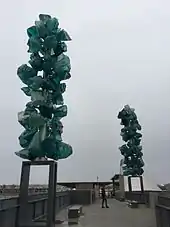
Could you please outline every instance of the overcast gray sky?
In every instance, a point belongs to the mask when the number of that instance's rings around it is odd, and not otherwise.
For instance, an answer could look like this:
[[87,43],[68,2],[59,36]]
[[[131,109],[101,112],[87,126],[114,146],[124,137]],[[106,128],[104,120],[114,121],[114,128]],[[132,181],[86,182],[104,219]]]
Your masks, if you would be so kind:
[[[40,13],[47,13],[57,17],[60,22],[60,26],[68,31],[73,40],[68,45],[68,54],[71,58],[72,68],[72,78],[68,83],[67,91],[65,95],[65,102],[69,108],[69,114],[64,120],[64,129],[63,140],[72,145],[74,150],[72,157],[59,162],[59,170],[58,179],[62,181],[83,180],[81,181],[95,180],[98,175],[100,180],[108,180],[115,173],[119,172],[120,153],[118,148],[122,143],[120,136],[121,127],[117,118],[118,112],[126,103],[134,107],[143,128],[143,148],[145,163],[145,173],[155,181],[161,183],[170,182],[170,104],[169,100],[170,94],[170,15],[169,11],[170,5],[170,0],[107,0],[103,1],[93,0],[55,0],[48,1],[44,0],[30,1],[17,0],[13,1],[8,0],[1,2],[1,12],[0,16],[1,24],[0,47],[1,82],[0,97],[0,183],[19,183],[21,159],[14,155],[15,151],[19,150],[18,139],[22,129],[17,121],[17,112],[23,110],[27,99],[20,90],[21,84],[16,74],[17,66],[28,62],[26,29],[34,23]],[[32,182],[45,183],[47,177],[45,168],[38,171],[34,169],[32,173]]]

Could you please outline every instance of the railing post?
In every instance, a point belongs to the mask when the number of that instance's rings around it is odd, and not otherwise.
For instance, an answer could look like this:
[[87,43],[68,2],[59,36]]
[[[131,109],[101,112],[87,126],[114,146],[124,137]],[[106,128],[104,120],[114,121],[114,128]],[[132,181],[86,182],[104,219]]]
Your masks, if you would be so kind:
[[42,214],[45,215],[45,200],[43,200],[42,205]]
[[131,176],[128,176],[128,184],[129,192],[132,192],[132,187]]
[[144,177],[140,176],[140,181],[141,191],[144,192],[144,189],[143,178]]
[[28,162],[23,162],[22,164],[21,175],[20,186],[19,203],[20,207],[17,213],[16,227],[21,226],[23,226],[29,222],[28,217],[28,211],[27,213],[28,207],[28,190],[29,184],[30,170],[30,166]]
[[47,207],[48,211],[47,216],[47,227],[51,227],[55,225],[55,206],[56,208],[55,203],[56,191],[57,175],[56,177],[57,173],[57,163],[53,162],[51,163],[50,164],[49,175],[48,192],[48,203]]

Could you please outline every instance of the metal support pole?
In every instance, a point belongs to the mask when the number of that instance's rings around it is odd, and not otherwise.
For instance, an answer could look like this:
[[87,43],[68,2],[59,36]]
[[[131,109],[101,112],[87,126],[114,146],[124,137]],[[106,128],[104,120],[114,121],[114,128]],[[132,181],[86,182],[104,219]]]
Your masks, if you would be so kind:
[[130,192],[132,192],[132,187],[131,176],[128,176],[128,187]]
[[29,186],[30,168],[30,164],[29,166],[28,162],[23,162],[22,165],[21,174],[20,185],[19,202],[20,206],[17,217],[17,227],[19,226],[23,226],[28,225],[29,221],[30,221],[29,219],[27,209],[28,211],[28,190]]
[[141,191],[144,192],[144,189],[143,178],[144,177],[140,176],[140,181]]

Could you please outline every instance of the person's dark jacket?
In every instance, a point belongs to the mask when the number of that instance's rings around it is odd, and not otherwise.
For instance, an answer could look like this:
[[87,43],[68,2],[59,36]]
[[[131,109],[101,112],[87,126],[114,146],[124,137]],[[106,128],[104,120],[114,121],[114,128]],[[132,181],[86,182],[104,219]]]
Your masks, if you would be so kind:
[[102,191],[101,195],[102,193],[102,198],[106,198],[106,193],[104,188],[103,187],[101,193]]

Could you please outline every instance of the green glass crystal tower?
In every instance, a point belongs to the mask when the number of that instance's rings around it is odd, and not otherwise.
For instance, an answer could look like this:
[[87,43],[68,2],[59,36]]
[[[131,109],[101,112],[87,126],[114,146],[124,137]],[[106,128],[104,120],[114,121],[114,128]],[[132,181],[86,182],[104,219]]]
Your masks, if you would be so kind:
[[141,131],[141,126],[139,123],[134,109],[129,107],[129,105],[126,105],[119,113],[117,118],[121,120],[121,125],[125,126],[121,129],[121,133],[122,139],[126,143],[120,147],[121,154],[124,156],[123,163],[123,174],[126,176],[130,176],[134,177],[141,176],[144,172],[143,168],[144,164],[144,162],[142,158],[143,155],[142,150],[142,146],[140,145],[142,136],[143,135],[137,131]]
[[27,103],[24,111],[18,113],[18,121],[25,129],[19,137],[19,143],[23,149],[16,153],[19,157],[30,160],[45,159],[49,158],[55,160],[68,158],[72,153],[72,147],[62,141],[61,135],[63,131],[63,126],[60,120],[67,115],[67,106],[64,105],[63,94],[66,89],[66,84],[62,81],[69,79],[71,77],[70,72],[71,68],[70,64],[70,60],[68,56],[63,53],[67,51],[67,47],[64,41],[70,41],[71,39],[67,32],[59,27],[59,23],[57,19],[53,18],[49,15],[40,14],[39,19],[33,26],[27,29],[28,39],[28,53],[30,53],[30,57],[29,64],[24,64],[19,67],[17,71],[17,74],[21,80],[26,86],[20,89],[30,98],[30,102]]

